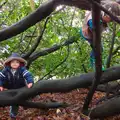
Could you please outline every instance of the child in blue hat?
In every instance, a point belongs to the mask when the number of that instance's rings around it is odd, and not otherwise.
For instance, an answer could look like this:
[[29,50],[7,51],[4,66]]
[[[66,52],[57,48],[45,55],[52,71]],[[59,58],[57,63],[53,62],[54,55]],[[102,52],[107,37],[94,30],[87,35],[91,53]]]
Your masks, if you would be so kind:
[[[0,73],[0,91],[2,91],[5,89],[3,88],[12,89],[16,89],[21,88],[27,86],[29,88],[31,88],[32,87],[34,82],[33,80],[33,76],[31,74],[26,68],[27,61],[22,58],[18,53],[14,53],[9,57],[8,58],[4,63],[4,68]],[[15,105],[14,106],[10,106],[10,117],[14,119],[16,118],[18,112],[19,106]]]

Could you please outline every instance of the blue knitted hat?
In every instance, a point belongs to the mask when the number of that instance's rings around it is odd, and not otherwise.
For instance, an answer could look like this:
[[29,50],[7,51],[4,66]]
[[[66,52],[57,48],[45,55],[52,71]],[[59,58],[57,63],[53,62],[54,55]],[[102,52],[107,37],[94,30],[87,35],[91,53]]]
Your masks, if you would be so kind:
[[27,62],[27,61],[21,57],[18,53],[12,53],[12,55],[7,58],[4,63],[4,65],[8,64],[10,61],[14,60],[18,60],[20,62],[25,64],[26,66]]

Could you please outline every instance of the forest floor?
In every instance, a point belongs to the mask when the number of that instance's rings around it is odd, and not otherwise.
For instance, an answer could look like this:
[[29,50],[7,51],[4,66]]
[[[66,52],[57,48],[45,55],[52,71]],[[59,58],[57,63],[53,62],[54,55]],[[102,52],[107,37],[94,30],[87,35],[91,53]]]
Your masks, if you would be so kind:
[[[69,104],[70,104],[70,106],[66,108],[61,108],[45,110],[35,109],[30,108],[26,110],[25,110],[21,107],[20,106],[18,117],[17,115],[17,120],[88,120],[88,118],[81,113],[81,110],[84,103],[84,100],[87,94],[88,90],[86,89],[79,89],[66,93],[59,93],[51,94],[53,93],[42,94],[38,97],[34,98],[34,101],[38,101],[45,102],[52,101],[65,102]],[[0,120],[10,120],[9,115],[9,107],[4,107],[6,108],[0,108]],[[104,96],[104,94],[100,92],[96,92],[94,95],[94,97],[90,106],[95,106],[98,99]],[[105,118],[105,120],[120,120],[120,116],[115,116],[113,117]],[[85,119],[82,119],[83,118]]]

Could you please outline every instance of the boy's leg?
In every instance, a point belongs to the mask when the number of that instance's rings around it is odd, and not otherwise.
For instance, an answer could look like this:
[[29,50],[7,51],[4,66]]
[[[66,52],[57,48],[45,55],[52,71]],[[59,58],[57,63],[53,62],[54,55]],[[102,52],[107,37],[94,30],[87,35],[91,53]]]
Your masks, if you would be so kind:
[[14,106],[10,106],[10,117],[12,118],[16,118],[17,114],[18,114],[19,106],[15,105]]
[[[95,52],[94,52],[92,44],[90,44],[90,45],[92,49],[91,53],[90,54],[90,60],[91,66],[93,69],[94,71],[95,69]],[[103,53],[103,47],[101,43],[101,50]],[[104,66],[102,64],[102,70],[105,70]]]
[[[89,41],[88,42],[90,45],[92,49],[91,53],[90,54],[90,63],[93,70],[95,71],[95,54],[93,48],[93,46],[92,39],[89,39],[89,40],[86,38],[84,36],[82,32],[82,28],[80,28],[80,38],[83,40]],[[103,53],[103,45],[101,43],[101,49]],[[102,65],[102,70],[104,70],[104,67]]]
[[90,54],[90,63],[93,70],[95,70],[95,54],[93,48]]

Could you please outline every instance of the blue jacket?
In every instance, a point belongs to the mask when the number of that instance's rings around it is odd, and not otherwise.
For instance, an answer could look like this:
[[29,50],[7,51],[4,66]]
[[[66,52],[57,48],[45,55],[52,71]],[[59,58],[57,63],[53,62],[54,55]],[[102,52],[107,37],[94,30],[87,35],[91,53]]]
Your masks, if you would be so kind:
[[26,86],[26,82],[27,84],[30,83],[34,83],[33,78],[31,74],[25,67],[21,67],[17,69],[14,75],[12,74],[11,69],[10,67],[5,67],[0,73],[0,86],[2,86],[8,89],[16,89]]

